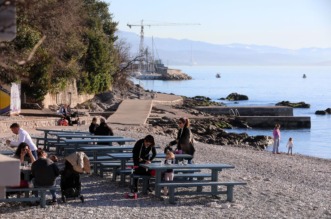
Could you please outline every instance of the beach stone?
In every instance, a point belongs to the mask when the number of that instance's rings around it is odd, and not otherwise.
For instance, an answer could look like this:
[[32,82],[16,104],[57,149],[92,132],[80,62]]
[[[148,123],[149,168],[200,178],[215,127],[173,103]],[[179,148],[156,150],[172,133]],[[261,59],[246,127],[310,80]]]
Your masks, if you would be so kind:
[[277,103],[274,105],[279,106],[287,106],[295,108],[310,108],[310,104],[308,104],[304,102],[297,102],[297,103],[286,101],[282,101]]
[[216,208],[220,207],[219,206],[217,202],[209,202],[211,203],[207,203],[206,206],[207,207]]
[[326,115],[327,113],[327,112],[322,110],[318,110],[314,113],[317,115]]
[[230,203],[223,203],[225,204],[221,204],[220,207],[222,209],[228,209],[232,206],[231,205]]
[[244,100],[248,100],[248,96],[241,94],[236,93],[232,93],[230,94],[225,98],[228,100],[233,101]]
[[243,210],[244,208],[244,206],[243,205],[234,203],[235,204],[233,204],[230,206],[236,209]]

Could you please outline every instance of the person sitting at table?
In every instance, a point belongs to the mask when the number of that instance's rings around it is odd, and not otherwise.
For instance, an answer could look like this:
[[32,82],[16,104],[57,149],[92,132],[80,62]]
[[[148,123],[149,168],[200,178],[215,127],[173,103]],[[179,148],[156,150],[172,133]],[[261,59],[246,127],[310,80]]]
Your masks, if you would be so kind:
[[98,124],[97,123],[97,118],[95,117],[93,117],[92,121],[89,127],[89,131],[91,134],[95,134],[96,128],[100,125]]
[[29,163],[31,163],[35,162],[35,158],[32,153],[28,144],[24,142],[23,142],[19,144],[15,152],[13,157],[19,159],[20,159],[21,164],[25,163],[23,162],[25,161]]
[[66,120],[67,120],[70,126],[72,126],[71,115],[72,117],[71,110],[71,109],[69,105],[65,104],[63,106],[62,104],[59,110],[59,113],[63,116],[64,116]]
[[36,160],[37,158],[37,147],[34,142],[33,142],[31,137],[28,132],[21,128],[20,129],[20,125],[17,123],[13,123],[10,127],[11,131],[15,134],[18,135],[18,141],[14,141],[6,140],[6,144],[11,146],[12,147],[17,147],[20,143],[25,142],[29,147]]
[[[60,172],[58,167],[53,161],[48,158],[47,159],[47,154],[44,150],[40,149],[39,151],[38,149],[38,160],[37,160],[32,164],[31,169],[31,174],[33,179],[33,183],[34,187],[38,188],[39,187],[49,187],[54,185],[56,177],[59,176]],[[50,190],[50,191],[52,195],[52,202],[55,203],[56,201],[56,191],[54,190]],[[38,196],[37,192],[36,194],[35,192],[35,196]]]
[[[148,135],[143,139],[141,139],[136,142],[132,151],[133,155],[134,169],[135,167],[134,174],[145,175],[150,175],[150,171],[149,171],[144,168],[139,166],[141,164],[150,164],[151,162],[155,157],[157,153],[156,153],[154,137],[152,135]],[[134,187],[133,189],[135,193],[139,190],[137,188],[138,180],[136,177],[134,180]],[[150,157],[150,155],[151,150],[152,151],[152,155]],[[151,192],[150,188],[147,190]]]
[[[166,157],[164,163],[164,164],[168,165],[176,163],[175,162],[175,156],[173,152],[169,150],[166,153]],[[174,176],[174,172],[173,169],[167,169],[164,174],[164,180],[167,181],[173,181]],[[168,189],[166,186],[163,190],[163,192],[165,196],[168,195]]]
[[[94,135],[107,135],[112,136],[114,135],[112,130],[107,124],[105,120],[106,119],[100,118],[100,124],[95,130]],[[106,142],[98,142],[99,145],[107,145],[110,143]]]
[[[35,159],[28,145],[24,142],[20,143],[13,156],[15,158],[20,159],[20,163],[23,164],[24,164],[24,162],[32,163],[35,162]],[[25,179],[24,174],[22,171],[20,174],[20,182],[19,186],[9,187],[10,188],[27,188],[29,187],[28,180]],[[15,194],[15,192],[13,193],[6,193],[7,197],[9,195]]]
[[[175,153],[179,154],[183,153],[188,154],[193,156],[195,152],[195,149],[193,143],[193,136],[189,127],[190,127],[190,123],[188,118],[181,118],[178,120],[178,124],[179,128],[176,140],[170,142],[168,146],[177,145],[177,147],[175,151]],[[188,163],[191,163],[192,159],[191,157],[189,160],[188,158]]]
[[58,122],[58,125],[61,126],[68,126],[69,125],[68,121],[63,114]]

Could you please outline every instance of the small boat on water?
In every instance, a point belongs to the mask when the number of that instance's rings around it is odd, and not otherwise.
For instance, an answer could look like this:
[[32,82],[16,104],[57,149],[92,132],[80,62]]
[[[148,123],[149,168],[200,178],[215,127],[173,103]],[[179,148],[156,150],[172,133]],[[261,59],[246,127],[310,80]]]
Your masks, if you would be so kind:
[[221,77],[220,73],[217,73],[216,76],[216,78],[221,78]]
[[307,77],[306,74],[303,74],[303,78],[306,78]]

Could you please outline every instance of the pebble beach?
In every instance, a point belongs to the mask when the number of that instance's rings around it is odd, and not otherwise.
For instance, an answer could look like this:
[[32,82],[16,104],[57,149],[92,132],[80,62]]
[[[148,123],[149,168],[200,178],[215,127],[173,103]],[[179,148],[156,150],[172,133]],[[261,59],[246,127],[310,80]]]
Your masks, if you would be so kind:
[[[279,154],[275,155],[269,152],[232,146],[224,146],[205,144],[197,142],[194,163],[223,163],[235,165],[235,169],[224,170],[219,175],[219,180],[228,181],[247,181],[247,186],[235,186],[234,191],[234,203],[226,202],[226,195],[220,195],[218,200],[207,196],[180,196],[176,205],[169,204],[167,196],[162,200],[156,199],[153,192],[146,195],[138,194],[138,200],[124,198],[126,193],[130,191],[128,185],[124,186],[112,181],[110,175],[103,178],[92,175],[82,175],[82,193],[86,201],[82,204],[79,199],[70,200],[66,203],[60,203],[42,208],[24,203],[0,203],[0,219],[25,218],[71,218],[183,218],[331,218],[331,169],[330,160],[303,156],[296,154],[292,156],[285,154]],[[150,133],[150,127],[113,127],[115,134],[139,139]],[[170,141],[169,136],[161,135],[154,135],[157,144],[163,147]],[[4,137],[1,141],[0,150],[8,150],[9,148],[3,144]],[[39,135],[31,131],[31,135]],[[84,129],[83,125],[80,129]]]

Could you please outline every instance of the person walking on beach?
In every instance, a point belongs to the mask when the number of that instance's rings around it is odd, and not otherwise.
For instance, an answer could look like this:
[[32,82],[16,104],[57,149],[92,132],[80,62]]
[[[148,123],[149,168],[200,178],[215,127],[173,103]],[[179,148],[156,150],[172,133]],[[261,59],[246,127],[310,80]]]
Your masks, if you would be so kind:
[[293,144],[293,140],[291,136],[288,141],[286,146],[288,149],[288,156],[291,151],[291,156],[292,154],[292,150],[294,145]]
[[29,133],[20,127],[18,123],[13,123],[10,127],[11,131],[15,134],[18,135],[18,141],[14,141],[6,140],[7,145],[9,145],[12,147],[18,147],[20,143],[25,142],[29,147],[33,156],[37,159],[37,147],[33,141]]
[[276,124],[274,129],[273,132],[273,138],[274,142],[273,147],[273,154],[279,154],[279,145],[281,136],[280,131],[280,124]]

